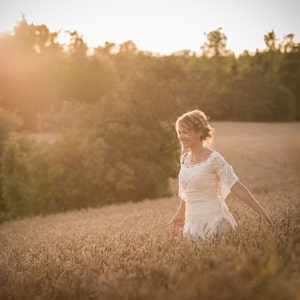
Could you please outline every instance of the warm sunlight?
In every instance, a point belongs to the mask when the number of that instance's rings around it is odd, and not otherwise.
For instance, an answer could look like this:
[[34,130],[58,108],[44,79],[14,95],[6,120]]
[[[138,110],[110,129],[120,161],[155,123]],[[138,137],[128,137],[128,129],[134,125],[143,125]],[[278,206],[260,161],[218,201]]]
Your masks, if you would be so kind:
[[0,299],[37,299],[46,300],[85,299],[104,300],[125,299],[178,300],[213,299],[300,300],[299,208],[300,156],[300,20],[299,16],[300,0],[151,0],[0,0]]
[[71,42],[71,36],[65,31],[60,31],[56,39],[58,43],[62,44],[63,46],[64,44],[64,48],[68,48],[66,47],[69,46]]
[[274,30],[278,38],[282,40],[284,36],[290,33],[295,34],[295,42],[299,41],[300,35],[300,22],[298,16],[300,5],[299,1],[293,0],[281,1],[248,1],[230,0],[225,2],[216,0],[206,2],[195,0],[180,1],[168,0],[139,1],[135,0],[125,1],[116,0],[88,1],[76,1],[71,4],[66,0],[43,1],[43,5],[39,0],[22,1],[18,0],[12,0],[7,3],[0,2],[0,32],[11,31],[23,12],[29,23],[40,24],[46,24],[51,31],[68,30],[72,31],[76,30],[91,47],[101,46],[107,41],[119,44],[128,40],[133,40],[139,49],[163,54],[167,54],[186,49],[199,53],[205,39],[204,34],[221,27],[228,39],[228,48],[239,54],[246,49],[252,51],[265,48],[264,35],[268,32]]

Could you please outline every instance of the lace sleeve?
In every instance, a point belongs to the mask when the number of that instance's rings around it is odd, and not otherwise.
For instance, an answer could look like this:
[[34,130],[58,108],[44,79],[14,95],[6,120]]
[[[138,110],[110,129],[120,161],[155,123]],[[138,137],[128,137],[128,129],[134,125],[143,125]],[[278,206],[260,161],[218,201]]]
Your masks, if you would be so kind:
[[233,185],[238,181],[238,177],[233,170],[233,169],[223,157],[220,154],[215,157],[213,165],[216,172],[220,180],[220,188],[219,193],[222,200],[224,200],[228,196]]

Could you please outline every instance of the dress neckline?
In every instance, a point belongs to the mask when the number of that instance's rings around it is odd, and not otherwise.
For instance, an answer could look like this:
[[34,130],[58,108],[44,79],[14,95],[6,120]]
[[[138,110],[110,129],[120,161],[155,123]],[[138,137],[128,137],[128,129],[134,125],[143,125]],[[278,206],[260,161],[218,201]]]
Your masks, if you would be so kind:
[[183,166],[187,168],[192,168],[203,164],[208,162],[213,156],[217,154],[217,152],[216,151],[212,151],[206,159],[202,161],[191,165],[187,165],[183,163],[180,165]]

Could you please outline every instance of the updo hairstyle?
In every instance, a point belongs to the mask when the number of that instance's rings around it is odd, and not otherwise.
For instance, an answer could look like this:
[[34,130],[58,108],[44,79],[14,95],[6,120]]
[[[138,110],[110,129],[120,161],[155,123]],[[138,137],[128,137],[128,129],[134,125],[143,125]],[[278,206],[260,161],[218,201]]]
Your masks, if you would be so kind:
[[212,139],[213,137],[213,129],[208,123],[208,118],[205,114],[205,113],[200,110],[194,110],[186,113],[179,117],[176,122],[176,129],[177,131],[178,127],[179,124],[184,127],[190,130],[197,132],[201,131],[202,133],[200,137],[201,142],[202,141],[208,141]]

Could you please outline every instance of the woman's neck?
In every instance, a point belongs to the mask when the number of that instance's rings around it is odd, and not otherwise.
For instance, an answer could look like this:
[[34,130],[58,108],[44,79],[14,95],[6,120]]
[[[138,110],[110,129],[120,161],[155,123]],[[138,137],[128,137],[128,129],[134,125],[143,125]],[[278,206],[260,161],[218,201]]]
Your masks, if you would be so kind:
[[195,147],[190,148],[191,154],[194,155],[195,155],[201,151],[205,149],[203,148],[205,148],[203,144],[202,143],[200,144],[193,146]]

